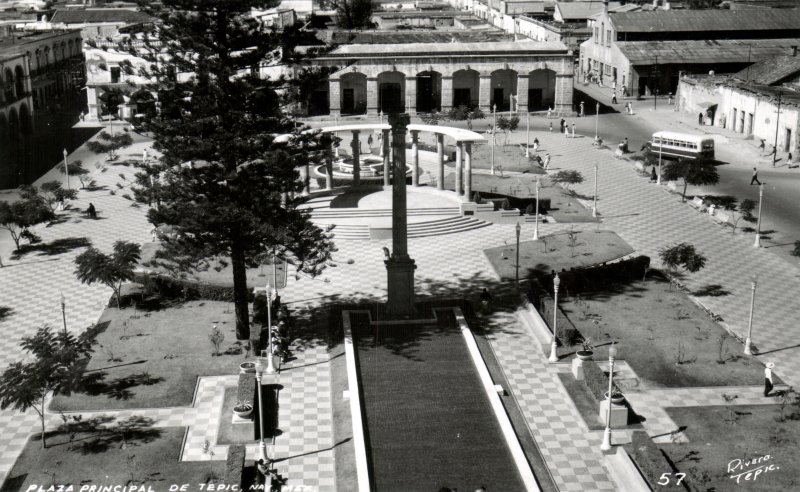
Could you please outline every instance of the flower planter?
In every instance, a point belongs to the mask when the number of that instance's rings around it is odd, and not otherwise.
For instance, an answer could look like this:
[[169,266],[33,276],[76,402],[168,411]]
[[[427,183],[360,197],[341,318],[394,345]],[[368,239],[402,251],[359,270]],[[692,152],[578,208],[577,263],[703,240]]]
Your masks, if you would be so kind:
[[581,350],[580,350],[576,352],[576,356],[581,360],[591,360],[593,356],[593,351]]
[[[615,393],[611,398],[611,402],[615,404],[620,404],[624,402],[625,401],[625,397],[623,394],[619,393]],[[607,401],[608,397],[608,392],[604,392],[604,397]]]
[[234,406],[233,411],[236,416],[240,418],[248,418],[252,413],[254,407],[250,404],[241,404]]
[[244,362],[240,364],[240,373],[255,373],[256,367],[255,363],[253,362]]

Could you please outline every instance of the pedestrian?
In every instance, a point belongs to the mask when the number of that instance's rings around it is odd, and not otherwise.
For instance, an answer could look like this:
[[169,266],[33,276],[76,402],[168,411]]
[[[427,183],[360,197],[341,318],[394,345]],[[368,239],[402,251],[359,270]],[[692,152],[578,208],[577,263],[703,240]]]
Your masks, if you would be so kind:
[[763,151],[765,150],[765,139],[761,139],[759,147],[760,150]]
[[564,130],[565,124],[565,120],[562,118],[560,121],[560,132],[563,132]]
[[615,94],[616,92],[616,79],[614,79],[612,83],[612,87]]
[[765,375],[765,381],[764,396],[768,397],[773,388],[773,381],[772,370],[775,366],[775,364],[771,362],[766,364],[764,373]]
[[572,132],[572,138],[575,138],[575,125],[573,122],[571,126]]
[[368,147],[372,147],[374,140],[373,141],[373,136],[370,134],[367,139]]
[[544,166],[543,166],[545,170],[549,169],[549,168],[551,157],[549,153],[548,152],[545,156],[544,161]]
[[487,288],[483,288],[483,290],[480,295],[481,304],[482,304],[484,308],[488,308],[488,307],[492,300],[492,296],[488,290]]
[[651,183],[656,182],[658,178],[657,177],[655,165],[653,165],[651,169],[650,181]]
[[611,102],[612,104],[616,104],[618,103],[616,93],[616,91],[614,91],[612,95]]
[[583,117],[585,116],[584,107],[584,101],[581,101],[580,104],[580,116]]
[[90,218],[95,219],[97,218],[97,214],[96,209],[92,203],[90,203],[88,209],[87,207],[87,212]]
[[552,120],[549,124],[549,131],[552,132],[553,130],[553,125]]
[[533,145],[534,152],[537,152],[539,147],[539,143],[538,138],[534,138]]
[[702,126],[703,124],[704,115],[701,111],[698,115],[698,124]]
[[673,96],[671,92],[670,92],[668,96],[668,104],[671,105],[673,104]]
[[791,152],[789,152],[787,156],[787,162],[791,162],[793,160],[793,156]]
[[632,102],[629,101],[628,103],[628,107],[629,115],[633,115],[633,107]]
[[548,107],[547,116],[548,119],[550,119],[552,115],[552,107]]
[[753,185],[755,181],[758,185],[761,185],[761,183],[758,178],[758,171],[756,167],[755,168],[754,166],[751,180],[750,185]]
[[569,133],[569,125],[567,122],[564,127],[564,133],[566,138],[569,138],[570,134]]

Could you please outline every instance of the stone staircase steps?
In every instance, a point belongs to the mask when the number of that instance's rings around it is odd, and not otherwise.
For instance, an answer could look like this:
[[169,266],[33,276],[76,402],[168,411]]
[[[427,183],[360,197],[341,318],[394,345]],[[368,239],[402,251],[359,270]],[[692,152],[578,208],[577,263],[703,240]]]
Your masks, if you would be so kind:
[[[340,208],[338,209],[324,208],[312,210],[312,218],[342,218],[365,217],[392,217],[392,209],[379,209],[363,210],[355,208]],[[406,212],[408,216],[443,215],[460,215],[460,210],[456,207],[442,207],[440,208],[432,208],[410,209]]]
[[469,217],[459,217],[451,219],[445,219],[419,224],[410,224],[408,228],[408,238],[414,238],[429,237],[468,231],[485,227],[491,225],[491,222],[476,219]]
[[337,240],[370,240],[370,231],[369,226],[365,225],[349,224],[342,225],[338,225],[331,231]]

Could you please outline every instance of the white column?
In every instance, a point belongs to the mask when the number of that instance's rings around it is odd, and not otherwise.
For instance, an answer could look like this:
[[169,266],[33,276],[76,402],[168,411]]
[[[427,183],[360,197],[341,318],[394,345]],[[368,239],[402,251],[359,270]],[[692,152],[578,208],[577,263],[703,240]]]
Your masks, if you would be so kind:
[[384,182],[384,186],[386,187],[390,186],[390,178],[391,174],[390,169],[390,158],[391,154],[390,147],[390,130],[382,130],[382,150],[383,164]]
[[464,201],[471,201],[472,197],[471,196],[471,180],[472,176],[471,157],[471,142],[467,141],[468,142],[464,142],[464,166],[465,170],[464,177]]
[[436,134],[437,144],[437,190],[444,190],[444,142],[443,144],[444,136],[441,134]]
[[457,142],[456,145],[455,177],[455,191],[457,196],[461,197],[462,193],[462,180],[463,176],[462,163],[462,142]]

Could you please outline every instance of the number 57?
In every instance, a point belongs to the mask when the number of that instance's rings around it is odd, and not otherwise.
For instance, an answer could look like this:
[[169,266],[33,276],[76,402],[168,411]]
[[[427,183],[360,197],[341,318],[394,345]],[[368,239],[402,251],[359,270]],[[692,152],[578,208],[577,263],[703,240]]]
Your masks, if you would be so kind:
[[[670,483],[670,479],[671,473],[662,473],[662,474],[657,483],[660,485],[667,485]],[[678,479],[675,485],[680,485],[682,481],[686,475],[685,473],[676,473],[674,474]]]

